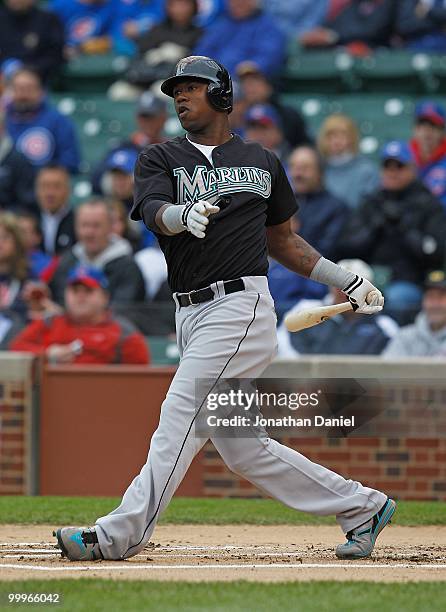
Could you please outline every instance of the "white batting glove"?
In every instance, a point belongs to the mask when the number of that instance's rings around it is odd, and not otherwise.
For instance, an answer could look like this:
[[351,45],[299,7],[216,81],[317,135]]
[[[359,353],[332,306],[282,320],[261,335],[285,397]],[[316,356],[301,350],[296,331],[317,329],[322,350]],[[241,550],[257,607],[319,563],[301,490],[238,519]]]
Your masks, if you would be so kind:
[[213,214],[217,213],[221,210],[219,207],[211,204],[204,200],[199,200],[196,202],[185,205],[181,217],[182,225],[192,234],[198,238],[204,238],[205,236],[206,226],[208,225],[209,221],[208,217]]
[[343,291],[348,297],[352,305],[355,312],[363,314],[374,314],[382,310],[384,303],[384,297],[382,294],[374,285],[364,278],[355,274],[355,278]]

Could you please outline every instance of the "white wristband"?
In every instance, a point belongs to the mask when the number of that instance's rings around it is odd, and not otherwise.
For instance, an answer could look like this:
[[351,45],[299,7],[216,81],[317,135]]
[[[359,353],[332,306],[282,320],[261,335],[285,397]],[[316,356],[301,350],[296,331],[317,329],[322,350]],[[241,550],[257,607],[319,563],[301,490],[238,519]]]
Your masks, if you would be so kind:
[[164,210],[162,214],[162,221],[166,228],[173,234],[177,234],[183,232],[186,228],[182,222],[182,214],[185,207],[184,205],[171,205]]
[[354,280],[356,275],[335,263],[323,257],[321,257],[317,262],[312,271],[309,279],[311,279],[324,284],[336,287],[337,288],[343,290],[349,286]]

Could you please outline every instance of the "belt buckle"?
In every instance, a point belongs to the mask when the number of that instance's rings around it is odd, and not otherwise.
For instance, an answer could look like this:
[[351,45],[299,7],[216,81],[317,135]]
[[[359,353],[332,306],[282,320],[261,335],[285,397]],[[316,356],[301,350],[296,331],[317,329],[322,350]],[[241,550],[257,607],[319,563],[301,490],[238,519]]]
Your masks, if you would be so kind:
[[187,294],[189,302],[189,305],[196,305],[192,300],[192,294],[196,293],[196,290],[194,290],[192,291]]

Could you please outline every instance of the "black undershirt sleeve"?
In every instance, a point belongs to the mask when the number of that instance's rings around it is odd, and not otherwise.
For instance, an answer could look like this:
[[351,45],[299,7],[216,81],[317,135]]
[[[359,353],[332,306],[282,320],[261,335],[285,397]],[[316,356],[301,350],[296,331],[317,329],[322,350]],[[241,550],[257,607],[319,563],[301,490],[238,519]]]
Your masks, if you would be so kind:
[[270,161],[272,168],[272,183],[271,196],[269,196],[267,213],[266,226],[278,225],[285,222],[297,212],[298,206],[296,199],[283,166],[277,156],[271,153]]
[[146,226],[156,232],[160,232],[155,222],[156,214],[161,207],[167,203],[171,205],[174,201],[174,188],[172,179],[169,171],[169,167],[153,146],[148,146],[139,154],[135,169],[134,203],[129,217],[134,220],[143,220]]

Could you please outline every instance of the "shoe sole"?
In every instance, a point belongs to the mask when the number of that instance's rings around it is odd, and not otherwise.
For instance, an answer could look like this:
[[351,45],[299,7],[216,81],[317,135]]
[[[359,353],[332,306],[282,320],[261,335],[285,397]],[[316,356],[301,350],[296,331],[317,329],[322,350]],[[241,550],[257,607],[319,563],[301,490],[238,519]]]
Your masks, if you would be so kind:
[[61,529],[60,527],[57,531],[53,531],[53,536],[57,538],[58,545],[61,551],[61,557],[64,558],[68,558],[68,553],[66,548],[63,542],[61,534]]
[[361,554],[345,556],[340,556],[336,555],[339,559],[348,560],[353,560],[369,558],[373,551],[378,536],[381,532],[387,525],[391,523],[391,520],[396,510],[396,503],[393,499],[388,499],[386,503],[386,507],[378,522],[375,532],[372,535],[372,547],[370,551],[366,554]]

